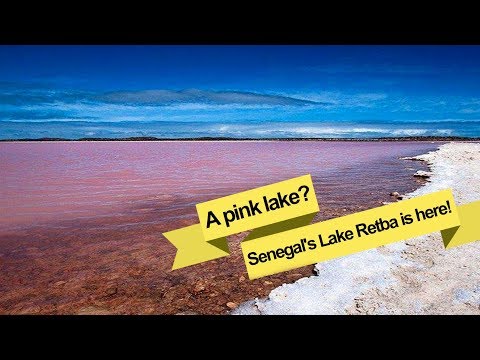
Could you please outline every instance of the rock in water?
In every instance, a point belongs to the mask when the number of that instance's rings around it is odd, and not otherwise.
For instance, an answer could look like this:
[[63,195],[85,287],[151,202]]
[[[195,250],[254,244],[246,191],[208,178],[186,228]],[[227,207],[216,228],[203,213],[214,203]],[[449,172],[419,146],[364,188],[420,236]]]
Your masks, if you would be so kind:
[[238,305],[234,302],[228,302],[226,305],[227,307],[233,310],[233,309],[237,308]]
[[195,294],[197,294],[205,290],[205,287],[203,283],[197,283],[193,290]]
[[418,177],[427,178],[431,177],[432,173],[430,172],[425,171],[421,170],[419,170],[412,176]]

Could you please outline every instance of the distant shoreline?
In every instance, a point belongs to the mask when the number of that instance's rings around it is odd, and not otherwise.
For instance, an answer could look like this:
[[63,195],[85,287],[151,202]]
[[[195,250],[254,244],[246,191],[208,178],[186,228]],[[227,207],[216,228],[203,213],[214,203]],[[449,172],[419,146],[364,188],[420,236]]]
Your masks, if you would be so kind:
[[447,136],[443,137],[439,136],[409,136],[407,137],[390,137],[368,138],[242,138],[220,137],[177,138],[138,137],[118,138],[81,138],[77,139],[57,138],[37,138],[9,139],[0,139],[0,142],[98,142],[139,141],[145,142],[148,141],[156,141],[161,142],[166,141],[170,142],[175,141],[181,142],[182,141],[339,141],[362,142],[385,141],[397,142],[402,141],[480,141],[480,137],[465,137]]

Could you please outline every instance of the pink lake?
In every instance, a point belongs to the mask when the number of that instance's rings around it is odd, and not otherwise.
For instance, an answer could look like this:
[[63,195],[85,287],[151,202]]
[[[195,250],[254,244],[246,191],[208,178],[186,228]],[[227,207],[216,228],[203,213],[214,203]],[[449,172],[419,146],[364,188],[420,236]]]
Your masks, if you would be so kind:
[[170,223],[177,218],[194,214],[194,205],[198,202],[306,174],[312,174],[320,206],[328,204],[342,206],[358,202],[360,193],[366,202],[392,191],[406,191],[414,171],[399,171],[414,165],[397,158],[418,154],[434,149],[436,145],[423,142],[320,142],[308,141],[222,142],[94,142],[18,143],[0,143],[2,177],[0,183],[2,215],[0,221],[3,229],[53,223],[63,220],[86,220],[104,215],[120,216],[133,212],[155,212],[158,222]]
[[[416,170],[427,168],[422,162],[400,160],[401,157],[421,154],[436,149],[440,143],[421,142],[236,141],[178,141],[174,142],[34,142],[0,143],[0,313],[76,313],[93,308],[110,313],[173,313],[190,310],[202,313],[222,313],[225,300],[241,301],[264,294],[270,287],[289,281],[288,274],[270,278],[272,286],[254,281],[237,283],[245,270],[238,249],[234,245],[231,257],[173,272],[169,270],[176,250],[161,236],[162,232],[198,222],[195,210],[196,203],[298,176],[311,173],[320,208],[319,220],[381,205],[382,201],[392,201],[389,192],[406,193],[419,186],[412,177]],[[199,280],[207,290],[196,294]]]

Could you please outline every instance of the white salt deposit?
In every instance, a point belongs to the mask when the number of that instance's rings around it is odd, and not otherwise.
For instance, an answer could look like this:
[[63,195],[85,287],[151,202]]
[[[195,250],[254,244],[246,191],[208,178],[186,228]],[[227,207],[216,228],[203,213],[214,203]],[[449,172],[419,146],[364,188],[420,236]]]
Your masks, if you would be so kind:
[[[256,299],[240,305],[233,314],[435,314],[480,314],[480,241],[449,250],[445,250],[439,232],[427,235],[317,264],[315,268],[317,275],[301,279],[292,284],[285,284],[273,290],[266,299]],[[429,163],[431,170],[430,182],[403,198],[410,198],[448,188],[453,190],[455,201],[459,205],[480,199],[480,143],[450,143],[441,146],[438,151],[416,157]]]

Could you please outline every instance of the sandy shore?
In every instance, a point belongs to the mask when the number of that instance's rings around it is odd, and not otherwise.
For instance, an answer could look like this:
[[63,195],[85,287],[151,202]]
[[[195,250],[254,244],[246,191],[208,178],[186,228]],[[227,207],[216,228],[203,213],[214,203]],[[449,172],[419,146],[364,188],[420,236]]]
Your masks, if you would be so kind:
[[[424,236],[317,264],[315,268],[317,275],[301,279],[292,284],[285,284],[272,290],[267,299],[256,299],[243,304],[232,313],[237,314],[480,314],[480,241],[448,250],[444,249],[440,233],[432,233]],[[409,198],[437,191],[441,189],[452,188],[456,203],[459,205],[480,199],[480,143],[449,143],[441,146],[438,151],[419,156],[415,159],[427,161],[433,173],[429,183],[404,197]]]

